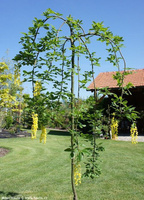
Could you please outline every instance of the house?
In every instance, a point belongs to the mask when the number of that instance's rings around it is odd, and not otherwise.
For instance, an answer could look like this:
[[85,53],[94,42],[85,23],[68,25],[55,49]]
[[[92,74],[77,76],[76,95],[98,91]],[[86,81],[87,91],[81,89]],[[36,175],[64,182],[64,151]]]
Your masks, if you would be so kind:
[[[141,113],[142,117],[140,121],[139,119],[139,126],[141,130],[143,129],[142,133],[143,132],[144,132],[144,92],[144,69],[139,69],[135,70],[131,70],[132,74],[125,76],[124,82],[124,86],[126,86],[130,81],[133,85],[133,86],[130,90],[131,94],[122,96],[128,101],[128,105],[130,105],[134,106],[137,111]],[[115,72],[102,72],[104,73],[100,73],[95,79],[88,87],[88,89],[92,92],[94,92],[95,91],[94,86],[94,81],[95,83],[96,90],[100,90],[98,89],[101,88],[108,87],[110,91],[118,95],[122,94],[121,93],[121,91],[119,88],[117,84],[117,81],[113,79],[113,75],[117,73]]]

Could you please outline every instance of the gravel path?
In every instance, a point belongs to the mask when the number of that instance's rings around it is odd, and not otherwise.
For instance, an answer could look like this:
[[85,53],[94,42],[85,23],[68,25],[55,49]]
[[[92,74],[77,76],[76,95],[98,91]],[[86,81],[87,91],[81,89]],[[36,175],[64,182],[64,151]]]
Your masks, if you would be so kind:
[[[131,136],[118,136],[118,139],[116,140],[123,141],[131,141]],[[138,140],[136,141],[140,142],[144,142],[144,136],[138,136]]]

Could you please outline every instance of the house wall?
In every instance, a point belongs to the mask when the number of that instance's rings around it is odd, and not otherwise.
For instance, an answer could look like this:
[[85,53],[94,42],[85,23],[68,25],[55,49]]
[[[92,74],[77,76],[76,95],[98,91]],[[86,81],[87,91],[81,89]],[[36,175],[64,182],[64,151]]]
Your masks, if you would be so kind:
[[[140,134],[144,135],[144,87],[140,87],[138,88],[134,88],[130,90],[131,94],[132,95],[125,95],[123,96],[128,102],[129,107],[130,105],[135,107],[136,108],[134,109],[140,113],[140,117],[141,118],[137,119],[137,125],[139,133]],[[128,120],[123,120],[125,121],[121,123],[123,127],[123,124],[128,124],[128,127],[127,132],[129,132],[130,126],[130,122],[129,124]],[[114,93],[118,95],[122,94],[121,93],[118,89],[114,90],[110,90]],[[125,128],[121,131],[124,132],[126,131],[126,125]]]
[[[123,96],[125,100],[126,99],[128,101],[128,105],[131,105],[135,107],[137,111],[141,111],[144,110],[144,89],[143,87],[141,88],[135,88],[130,90],[131,95],[130,93],[130,95],[125,95]],[[116,89],[114,89],[110,91],[118,95],[122,95],[121,94],[120,90]]]

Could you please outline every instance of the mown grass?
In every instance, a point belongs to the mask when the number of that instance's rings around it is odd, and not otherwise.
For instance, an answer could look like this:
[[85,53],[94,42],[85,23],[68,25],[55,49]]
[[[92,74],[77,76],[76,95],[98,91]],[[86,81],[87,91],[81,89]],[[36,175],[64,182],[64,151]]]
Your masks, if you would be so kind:
[[[46,145],[39,143],[39,139],[33,140],[29,138],[22,138],[0,139],[0,146],[5,147],[10,149],[10,152],[5,156],[0,158],[0,200],[3,197],[21,197],[21,199],[27,199],[29,198],[34,199],[63,200],[72,200],[72,194],[70,180],[70,160],[69,153],[64,151],[70,144],[70,136],[64,132],[52,132],[48,135]],[[131,142],[114,141],[108,140],[98,140],[98,143],[102,141],[105,151],[101,153],[100,161],[100,166],[102,170],[102,174],[97,178],[93,180],[86,178],[82,179],[82,184],[77,187],[78,199],[82,200],[139,200],[144,199],[144,143],[139,143],[136,145],[132,145]]]

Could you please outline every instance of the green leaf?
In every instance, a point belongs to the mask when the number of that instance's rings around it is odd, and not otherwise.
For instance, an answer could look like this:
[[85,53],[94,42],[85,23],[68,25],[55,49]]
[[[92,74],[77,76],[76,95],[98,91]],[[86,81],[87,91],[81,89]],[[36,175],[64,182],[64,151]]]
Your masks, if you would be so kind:
[[83,153],[84,152],[80,151],[77,156],[78,161],[79,161],[80,163],[83,158]]
[[71,152],[71,148],[67,148],[63,151]]

